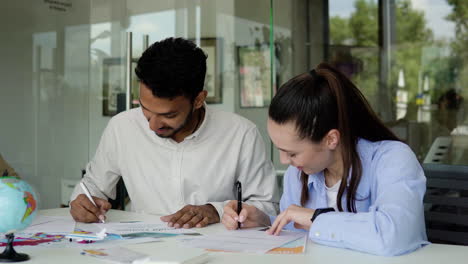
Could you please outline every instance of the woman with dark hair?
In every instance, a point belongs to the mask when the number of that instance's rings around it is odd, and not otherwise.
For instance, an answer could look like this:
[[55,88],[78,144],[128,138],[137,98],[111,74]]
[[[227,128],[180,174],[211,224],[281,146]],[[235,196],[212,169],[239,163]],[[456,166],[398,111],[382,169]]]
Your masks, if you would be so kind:
[[411,149],[403,143],[381,122],[357,87],[343,74],[323,62],[316,69],[293,78],[283,85],[273,99],[269,109],[268,132],[275,146],[279,149],[281,162],[290,165],[284,176],[284,191],[280,204],[281,213],[277,217],[269,216],[253,206],[246,204],[238,216],[236,212],[237,204],[234,200],[226,205],[222,221],[227,229],[235,229],[239,221],[244,227],[265,226],[272,225],[267,232],[274,235],[279,235],[282,229],[302,229],[308,231],[310,239],[320,244],[351,249],[378,255],[398,255],[410,252],[428,243],[425,231],[423,200],[426,187],[426,179],[419,163]]

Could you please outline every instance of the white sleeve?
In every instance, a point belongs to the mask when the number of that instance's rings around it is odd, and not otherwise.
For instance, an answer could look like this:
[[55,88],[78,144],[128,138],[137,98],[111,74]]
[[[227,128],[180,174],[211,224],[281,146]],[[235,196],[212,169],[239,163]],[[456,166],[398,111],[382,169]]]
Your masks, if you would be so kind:
[[[86,166],[86,173],[81,180],[87,187],[92,195],[107,200],[108,198],[115,199],[116,193],[116,185],[121,175],[118,160],[118,141],[114,131],[115,123],[112,118],[104,131],[94,157]],[[84,193],[79,185],[77,183],[71,197],[72,202],[79,194]]]
[[257,128],[253,126],[246,134],[242,143],[240,161],[237,168],[238,174],[238,180],[242,183],[243,199],[248,204],[253,205],[264,212],[269,215],[277,215],[278,209],[279,196],[275,170],[273,165],[269,157],[267,157],[263,140]]

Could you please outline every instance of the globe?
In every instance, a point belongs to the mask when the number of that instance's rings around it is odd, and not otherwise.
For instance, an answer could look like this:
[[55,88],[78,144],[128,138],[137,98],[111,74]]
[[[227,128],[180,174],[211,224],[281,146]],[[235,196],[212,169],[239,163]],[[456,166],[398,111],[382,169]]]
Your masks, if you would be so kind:
[[0,220],[0,233],[12,233],[23,230],[31,224],[37,212],[37,199],[34,191],[28,183],[16,177],[0,177]]
[[10,177],[0,177],[0,233],[5,233],[8,240],[8,245],[0,256],[0,262],[8,262],[23,261],[30,258],[25,254],[16,253],[13,248],[13,241],[14,237],[13,233],[24,229],[30,225],[37,213],[37,198],[35,193],[31,186],[26,182],[17,177]]

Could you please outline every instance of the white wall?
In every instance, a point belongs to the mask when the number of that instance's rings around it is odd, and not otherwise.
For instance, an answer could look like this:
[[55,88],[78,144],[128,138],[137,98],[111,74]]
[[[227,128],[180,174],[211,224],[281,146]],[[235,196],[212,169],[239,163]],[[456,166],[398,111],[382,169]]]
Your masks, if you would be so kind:
[[89,1],[69,1],[73,5],[64,11],[58,11],[50,8],[49,4],[42,1],[19,0],[2,2],[0,20],[2,25],[9,25],[3,27],[1,47],[0,76],[2,83],[0,90],[0,122],[3,123],[0,130],[0,151],[22,177],[31,183],[38,191],[41,198],[39,203],[41,208],[58,207],[60,198],[60,181],[62,177],[79,176],[79,167],[87,160],[88,124],[88,49],[87,41],[89,33],[87,22],[89,18]]
[[[102,114],[103,58],[124,58],[126,50],[125,32],[134,31],[134,57],[139,57],[142,51],[142,34],[150,34],[150,43],[167,37],[204,38],[217,38],[223,40],[217,56],[222,56],[222,66],[219,70],[222,78],[222,103],[211,105],[212,107],[241,114],[256,123],[264,138],[267,152],[271,154],[271,145],[266,130],[267,108],[240,108],[239,95],[237,48],[243,45],[254,45],[257,41],[268,42],[270,0],[253,1],[247,0],[168,0],[160,1],[144,0],[67,0],[62,2],[73,4],[62,11],[51,9],[48,3],[41,1],[16,0],[3,3],[0,18],[3,26],[0,47],[0,77],[2,81],[0,88],[0,152],[22,176],[37,188],[41,196],[40,208],[52,208],[60,205],[61,179],[80,180],[80,171],[93,156],[103,131],[110,117]],[[302,71],[304,61],[303,50],[306,43],[293,43],[291,38],[303,33],[304,27],[296,12],[305,11],[297,5],[305,1],[275,1],[275,38],[284,45],[279,72],[281,82]]]

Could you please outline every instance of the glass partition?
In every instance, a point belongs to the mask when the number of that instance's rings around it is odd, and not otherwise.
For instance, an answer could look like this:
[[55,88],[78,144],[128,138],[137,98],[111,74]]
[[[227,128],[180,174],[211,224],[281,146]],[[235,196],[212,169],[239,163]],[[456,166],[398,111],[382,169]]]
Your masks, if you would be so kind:
[[208,53],[208,70],[205,87],[209,93],[207,101],[210,107],[240,114],[256,123],[266,143],[266,149],[278,170],[284,169],[266,131],[268,105],[277,88],[293,76],[309,70],[322,61],[327,61],[347,74],[360,88],[378,114],[415,152],[422,163],[468,164],[467,76],[468,70],[466,14],[467,3],[463,1],[369,0],[300,0],[292,1],[270,0],[179,0],[173,1],[99,0],[71,1],[68,5],[47,1],[31,3],[21,0],[14,3],[6,2],[1,11],[0,20],[12,27],[5,28],[1,51],[0,72],[3,84],[0,88],[0,114],[3,125],[0,131],[0,150],[3,156],[19,173],[40,191],[42,208],[53,208],[66,203],[73,185],[81,176],[81,170],[93,156],[104,128],[111,117],[120,111],[138,106],[138,86],[133,71],[136,61],[147,46],[156,41],[169,37],[190,38]]
[[88,160],[88,124],[89,113],[88,109],[89,75],[89,14],[90,6],[88,1],[75,1],[70,5],[62,6],[54,1],[31,1],[20,0],[12,2],[4,2],[0,11],[0,20],[3,25],[1,48],[0,76],[2,83],[0,90],[0,151],[5,160],[17,171],[20,176],[30,182],[40,194],[39,204],[41,208],[59,207],[62,202],[62,179],[81,177],[80,169]]
[[376,111],[392,130],[412,148],[422,163],[468,164],[468,139],[466,131],[466,103],[464,99],[468,94],[466,75],[467,61],[466,50],[466,15],[462,12],[467,6],[465,2],[443,0],[423,1],[397,0],[393,1],[359,0],[352,1],[332,0],[329,4],[329,41],[326,60],[347,74],[356,83]]
[[[82,169],[93,156],[103,131],[111,117],[123,110],[138,106],[138,84],[133,73],[136,61],[149,44],[168,37],[184,37],[192,40],[204,49],[208,56],[208,69],[205,87],[209,93],[207,102],[211,107],[240,114],[256,123],[262,133],[269,155],[271,150],[270,142],[266,133],[266,111],[273,92],[272,73],[276,61],[271,59],[270,38],[271,23],[270,0],[251,1],[217,0],[175,1],[95,0],[75,1],[65,4],[55,0],[32,3],[6,2],[0,13],[4,25],[12,25],[5,33],[1,51],[3,56],[0,65],[2,80],[0,101],[1,119],[4,124],[0,132],[0,150],[3,156],[16,170],[19,174],[35,186],[41,196],[40,208],[52,208],[67,204],[74,184],[82,177]],[[288,59],[285,52],[281,60]],[[285,31],[279,27],[278,32]]]

